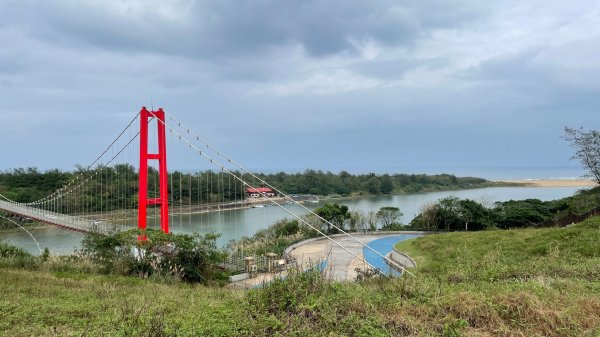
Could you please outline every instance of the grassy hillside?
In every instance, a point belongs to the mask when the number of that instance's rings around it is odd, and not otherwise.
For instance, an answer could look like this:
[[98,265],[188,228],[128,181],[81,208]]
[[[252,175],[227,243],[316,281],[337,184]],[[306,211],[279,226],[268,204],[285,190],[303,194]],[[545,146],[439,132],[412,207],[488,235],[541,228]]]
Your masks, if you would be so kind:
[[169,336],[173,335],[226,336],[473,336],[600,336],[600,218],[595,218],[567,228],[509,230],[432,235],[401,243],[398,247],[415,257],[419,265],[414,271],[417,276],[398,279],[376,278],[360,283],[341,284],[328,282],[317,273],[302,273],[249,292],[161,281],[87,274],[82,269],[65,267],[64,262],[31,271],[0,261],[0,335],[11,336]]
[[418,267],[414,271],[418,280],[433,287],[437,281],[440,294],[435,302],[438,310],[466,323],[464,331],[476,335],[483,330],[504,335],[547,336],[600,336],[600,218],[592,218],[582,223],[564,228],[500,230],[466,233],[451,233],[440,235],[433,235],[397,244],[396,248],[407,253],[416,260]]

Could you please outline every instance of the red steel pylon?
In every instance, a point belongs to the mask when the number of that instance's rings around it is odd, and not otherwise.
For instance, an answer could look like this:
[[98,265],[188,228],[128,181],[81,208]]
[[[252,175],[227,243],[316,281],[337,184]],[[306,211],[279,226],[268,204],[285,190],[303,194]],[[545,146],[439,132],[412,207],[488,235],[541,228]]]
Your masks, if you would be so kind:
[[[143,106],[140,112],[140,155],[139,178],[138,215],[138,228],[145,232],[147,225],[147,205],[160,205],[160,217],[161,228],[165,233],[169,233],[168,196],[168,185],[166,155],[165,113],[161,107],[156,111],[149,111]],[[156,198],[148,198],[148,160],[158,160],[159,164],[159,196]],[[148,126],[151,118],[155,118],[158,130],[158,153],[148,153]],[[139,239],[143,240],[147,239],[143,233]]]

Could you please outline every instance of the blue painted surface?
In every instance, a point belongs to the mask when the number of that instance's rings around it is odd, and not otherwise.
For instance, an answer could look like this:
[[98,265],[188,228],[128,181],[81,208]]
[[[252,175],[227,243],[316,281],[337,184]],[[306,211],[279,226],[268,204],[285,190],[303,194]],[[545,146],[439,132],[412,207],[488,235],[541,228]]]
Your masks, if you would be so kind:
[[325,259],[326,260],[321,261],[318,266],[318,270],[322,272],[326,270],[328,263],[329,262]]
[[[395,244],[401,241],[421,236],[420,234],[403,234],[399,235],[396,235],[374,240],[368,243],[367,246],[378,252],[384,256],[392,251]],[[365,246],[363,249],[363,255],[368,263],[372,266],[381,270],[385,274],[393,276],[399,276],[401,273],[395,269],[390,267],[385,261],[383,257],[380,256]]]

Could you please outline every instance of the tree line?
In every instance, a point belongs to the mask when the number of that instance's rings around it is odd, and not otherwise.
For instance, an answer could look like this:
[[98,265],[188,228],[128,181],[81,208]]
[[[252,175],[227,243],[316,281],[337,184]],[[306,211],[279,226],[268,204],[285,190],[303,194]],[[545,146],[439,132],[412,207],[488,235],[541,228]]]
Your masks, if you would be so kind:
[[[306,215],[303,219],[325,234],[332,234],[339,233],[340,229],[350,232],[362,232],[384,230],[473,231],[492,229],[506,229],[550,225],[575,214],[588,214],[593,211],[600,211],[600,186],[589,190],[582,190],[572,196],[550,201],[544,201],[537,199],[512,200],[492,203],[483,201],[483,202],[451,196],[424,205],[419,214],[406,225],[402,221],[403,214],[399,208],[390,206],[382,207],[378,210],[363,212],[349,209],[346,205],[332,204],[326,204],[314,211],[316,215]],[[304,232],[311,232],[307,227]]]
[[336,195],[345,196],[367,194],[409,193],[429,190],[458,189],[488,186],[492,183],[482,178],[464,177],[459,177],[449,174],[428,175],[424,174],[379,174],[371,173],[354,175],[344,171],[337,173],[314,170],[307,170],[301,173],[289,173],[281,172],[273,174],[260,174],[262,178],[277,187],[291,194]]
[[[35,168],[22,168],[0,172],[0,193],[17,202],[33,202],[46,196],[72,181],[74,187],[91,175],[93,178],[78,189],[78,193],[62,197],[69,200],[70,211],[77,212],[79,208],[94,211],[102,210],[107,211],[127,207],[137,207],[138,193],[138,173],[136,168],[127,164],[119,164],[114,166],[89,170],[79,167],[74,172],[67,172],[56,169],[43,172]],[[256,174],[276,188],[288,194],[337,195],[343,196],[377,194],[406,193],[433,190],[459,189],[489,186],[493,184],[485,179],[466,177],[458,177],[447,174],[430,175],[420,174],[386,174],[378,175],[373,173],[354,175],[344,171],[336,173],[313,170],[307,170],[302,173],[292,173]],[[209,170],[194,173],[170,172],[168,176],[168,187],[170,201],[177,204],[198,204],[244,200],[246,186],[228,174]],[[150,166],[148,177],[148,185],[149,197],[156,197],[158,193],[158,171]],[[249,174],[233,173],[256,187],[264,186]],[[73,180],[77,177],[84,177],[77,180]]]
[[455,231],[473,231],[494,228],[504,229],[539,226],[551,220],[558,220],[572,214],[582,214],[597,209],[600,205],[600,188],[580,191],[576,195],[552,201],[542,201],[538,199],[512,200],[501,202],[497,202],[492,205],[488,205],[471,199],[460,199],[456,197],[447,197],[422,207],[421,212],[410,222],[409,227],[413,229]]

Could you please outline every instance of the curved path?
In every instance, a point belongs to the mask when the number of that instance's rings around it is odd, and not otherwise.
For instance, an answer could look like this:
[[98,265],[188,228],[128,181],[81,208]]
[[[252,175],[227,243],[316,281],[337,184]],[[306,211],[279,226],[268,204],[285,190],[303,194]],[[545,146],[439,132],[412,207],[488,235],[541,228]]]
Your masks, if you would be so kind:
[[[304,266],[308,266],[320,263],[325,260],[324,266],[327,274],[332,280],[339,281],[348,281],[355,280],[357,275],[356,268],[367,269],[365,263],[334,243],[325,238],[319,238],[302,241],[287,248],[286,253],[295,258],[297,262]],[[378,251],[384,256],[391,251],[393,246],[396,242],[420,236],[424,233],[420,232],[407,231],[400,232],[383,232],[363,234],[353,233],[353,236],[361,242]],[[364,256],[371,265],[380,269],[385,272],[390,271],[382,257],[345,235],[334,235],[332,238],[361,258]]]

